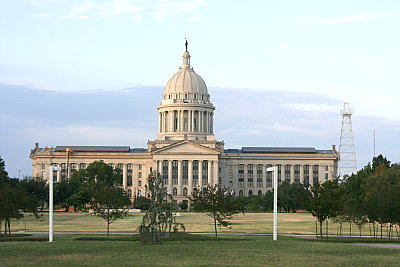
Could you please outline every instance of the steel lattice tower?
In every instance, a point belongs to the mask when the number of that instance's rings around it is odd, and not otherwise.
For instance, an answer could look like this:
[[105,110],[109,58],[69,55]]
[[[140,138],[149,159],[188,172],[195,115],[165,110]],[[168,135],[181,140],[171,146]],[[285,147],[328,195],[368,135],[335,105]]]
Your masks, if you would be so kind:
[[345,102],[344,104],[344,108],[341,112],[342,118],[341,134],[340,139],[339,153],[340,157],[339,164],[339,174],[342,179],[346,175],[350,175],[357,172],[355,151],[354,146],[352,126],[351,116],[353,111],[349,107],[349,103]]

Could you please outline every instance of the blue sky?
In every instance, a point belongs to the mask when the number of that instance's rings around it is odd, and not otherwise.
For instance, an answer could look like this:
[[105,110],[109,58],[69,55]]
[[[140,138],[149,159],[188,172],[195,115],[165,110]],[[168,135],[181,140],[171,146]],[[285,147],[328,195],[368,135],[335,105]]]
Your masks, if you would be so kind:
[[[216,116],[220,116],[220,128],[216,125],[216,138],[225,140],[228,147],[252,145],[267,146],[313,146],[326,149],[333,143],[339,144],[340,122],[340,109],[346,100],[354,110],[354,128],[357,156],[360,168],[371,158],[372,129],[377,131],[377,152],[388,155],[392,161],[400,162],[400,78],[400,36],[397,32],[400,24],[400,1],[216,1],[141,1],[119,0],[87,1],[61,0],[1,0],[0,5],[0,59],[1,121],[8,129],[0,134],[5,141],[0,142],[0,153],[15,176],[19,159],[24,162],[23,172],[29,173],[27,154],[35,141],[39,141],[45,145],[84,144],[93,139],[82,137],[83,128],[89,137],[100,128],[108,133],[96,140],[98,145],[119,144],[145,147],[146,140],[155,138],[155,129],[133,115],[124,119],[119,126],[115,119],[78,121],[63,119],[73,130],[67,135],[60,134],[59,125],[46,118],[46,113],[31,112],[35,108],[46,111],[46,100],[65,98],[72,101],[88,90],[94,90],[115,97],[128,88],[137,92],[141,90],[156,90],[143,92],[142,96],[155,97],[162,94],[162,87],[179,66],[184,46],[184,37],[188,38],[194,69],[205,79],[217,109]],[[25,105],[30,101],[23,96],[36,90],[46,90],[41,96],[42,106],[29,109],[11,110],[4,100]],[[243,105],[242,126],[228,125],[229,108],[233,108]],[[32,126],[30,134],[16,134],[28,118],[40,125],[46,123],[46,133]],[[264,119],[249,124],[248,119],[254,112],[260,117],[279,119],[273,128],[267,127]],[[142,142],[127,137],[139,126]],[[112,137],[115,132],[117,126],[119,133],[125,132],[126,139],[115,141]],[[77,104],[75,108],[82,114],[93,106]],[[321,134],[313,144],[309,138],[313,130]],[[68,112],[62,109],[52,112],[60,117],[68,116]],[[156,119],[155,106],[151,106],[148,118]],[[277,138],[284,133],[292,134],[292,138]],[[265,100],[265,104],[254,100],[250,95]],[[110,110],[113,118],[125,117]],[[138,110],[133,106],[126,111],[133,114]],[[328,128],[322,134],[319,130],[322,126]],[[12,151],[13,144],[21,150]]]

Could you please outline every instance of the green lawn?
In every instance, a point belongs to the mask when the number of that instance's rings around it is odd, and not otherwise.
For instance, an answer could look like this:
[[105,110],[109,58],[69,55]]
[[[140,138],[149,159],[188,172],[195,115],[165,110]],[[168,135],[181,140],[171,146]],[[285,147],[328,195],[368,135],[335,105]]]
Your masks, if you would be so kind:
[[326,243],[283,237],[274,243],[269,236],[244,236],[238,237],[234,240],[214,241],[183,241],[165,242],[161,245],[146,246],[134,241],[74,241],[72,235],[60,237],[58,241],[53,243],[41,242],[0,242],[0,248],[1,266],[109,266],[131,265],[164,266],[170,265],[175,266],[208,266],[213,265],[236,266],[263,266],[267,265],[300,266],[400,266],[400,251],[396,249],[377,248],[357,246],[351,244],[333,243]]
[[[56,212],[54,218],[54,231],[62,232],[77,231],[105,231],[106,227],[105,221],[100,218],[81,212]],[[272,233],[272,213],[246,213],[245,215],[240,214],[233,219],[231,229],[224,228],[220,230],[221,232],[234,233]],[[315,219],[308,213],[281,213],[279,216],[278,229],[279,233],[294,234],[298,233],[303,234],[315,234]],[[182,216],[177,218],[177,221],[184,223],[188,232],[214,232],[212,219],[204,214],[198,213],[191,213],[181,212]],[[47,213],[44,213],[44,222],[39,222],[30,216],[26,216],[23,221],[13,221],[11,226],[13,231],[23,230],[30,231],[40,231],[44,232],[48,231],[48,222]],[[140,224],[143,213],[135,213],[130,217],[120,220],[112,224],[110,230],[116,232],[136,232],[137,226]],[[336,234],[337,228],[337,224],[329,222],[329,234]],[[353,235],[359,235],[358,228],[353,225],[352,230]],[[344,223],[344,234],[349,234],[349,225]],[[369,235],[369,227],[365,226],[363,230],[364,235]]]

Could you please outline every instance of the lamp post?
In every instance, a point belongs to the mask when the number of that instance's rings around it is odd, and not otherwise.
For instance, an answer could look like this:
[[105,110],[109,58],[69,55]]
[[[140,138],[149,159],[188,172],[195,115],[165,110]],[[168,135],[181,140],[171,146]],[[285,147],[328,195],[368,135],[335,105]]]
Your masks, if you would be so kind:
[[53,242],[53,171],[61,171],[61,168],[59,167],[49,166],[49,177],[48,181],[49,187],[49,242]]
[[273,241],[276,241],[277,239],[277,219],[278,221],[277,212],[277,199],[278,193],[277,195],[278,189],[278,178],[277,180],[278,174],[278,166],[273,166],[275,167],[271,167],[267,168],[267,172],[273,172],[273,181],[274,195],[273,214]]

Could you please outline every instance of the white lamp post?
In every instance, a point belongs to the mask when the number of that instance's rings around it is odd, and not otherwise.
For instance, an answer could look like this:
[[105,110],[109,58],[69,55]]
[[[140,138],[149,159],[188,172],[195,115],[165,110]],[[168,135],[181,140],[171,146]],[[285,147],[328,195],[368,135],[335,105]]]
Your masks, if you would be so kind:
[[61,171],[61,168],[59,167],[49,166],[49,177],[48,181],[49,185],[49,242],[53,242],[53,171]]
[[277,239],[277,223],[278,219],[277,208],[277,199],[278,193],[277,195],[278,189],[278,166],[274,166],[274,167],[267,168],[268,173],[269,172],[273,172],[273,181],[274,195],[273,214],[273,241],[276,241]]

